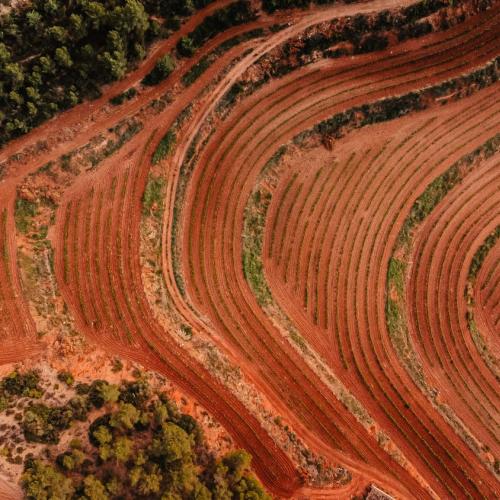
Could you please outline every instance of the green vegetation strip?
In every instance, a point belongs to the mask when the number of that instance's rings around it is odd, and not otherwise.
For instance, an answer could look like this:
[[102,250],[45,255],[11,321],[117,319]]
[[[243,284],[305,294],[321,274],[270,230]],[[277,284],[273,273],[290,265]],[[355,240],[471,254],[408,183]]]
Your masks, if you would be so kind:
[[[271,500],[250,470],[251,457],[246,451],[233,451],[218,459],[207,445],[201,427],[191,415],[182,413],[164,392],[152,390],[146,378],[139,372],[134,381],[122,381],[118,386],[101,379],[88,383],[76,383],[70,372],[60,372],[57,378],[64,386],[65,404],[53,404],[54,396],[61,396],[59,383],[42,380],[38,371],[21,372],[14,371],[0,381],[0,411],[9,414],[16,411],[18,435],[9,439],[2,435],[3,449],[2,456],[12,463],[21,464],[22,442],[44,444],[44,452],[36,456],[32,453],[26,454],[21,482],[25,497],[30,500],[48,499],[71,500],[78,498],[112,500],[128,498],[209,500],[239,498]],[[68,444],[64,448],[56,446],[64,436]],[[75,427],[81,437],[75,438]],[[112,369],[117,369],[116,360]]]
[[[476,159],[483,157],[488,158],[500,148],[500,134],[497,134],[475,150],[461,159],[427,186],[425,190],[414,203],[408,216],[404,221],[393,250],[393,255],[389,262],[387,278],[386,316],[390,338],[398,355],[420,386],[425,386],[422,369],[410,340],[405,309],[406,279],[406,271],[410,257],[413,235],[419,226],[454,187],[458,185],[472,168]],[[391,298],[391,290],[396,291],[396,296]],[[400,259],[393,256],[397,254],[401,255]]]
[[476,347],[486,363],[495,374],[497,378],[500,378],[500,364],[498,359],[489,349],[483,336],[477,326],[474,316],[474,307],[475,303],[474,294],[474,289],[477,276],[488,253],[498,242],[500,238],[500,224],[487,237],[484,242],[477,250],[472,259],[469,269],[467,279],[467,284],[465,290],[465,296],[468,308],[466,316],[467,323]]
[[183,85],[187,87],[191,85],[221,56],[232,48],[244,42],[255,38],[262,37],[265,33],[261,27],[236,36],[224,42],[208,54],[202,57],[199,62],[183,75],[181,79]]

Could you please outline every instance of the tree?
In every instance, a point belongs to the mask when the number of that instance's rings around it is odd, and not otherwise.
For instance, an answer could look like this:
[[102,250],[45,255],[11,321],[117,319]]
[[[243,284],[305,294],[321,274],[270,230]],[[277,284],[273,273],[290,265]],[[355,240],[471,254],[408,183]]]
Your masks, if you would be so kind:
[[40,29],[40,26],[42,22],[42,17],[40,13],[37,11],[33,10],[26,13],[26,18],[28,26],[32,28],[37,30]]
[[139,420],[140,412],[132,404],[126,403],[120,403],[119,410],[113,414],[110,420],[110,426],[122,431],[131,430],[138,421]]
[[11,60],[11,54],[8,48],[7,47],[4,43],[0,43],[0,64],[4,65],[3,64]]
[[127,60],[124,52],[115,50],[111,53],[107,51],[99,56],[99,60],[102,64],[105,76],[105,80],[110,81],[120,79],[125,75],[127,67]]
[[84,486],[84,492],[86,496],[90,500],[108,500],[109,498],[105,487],[100,480],[93,475],[90,475],[85,478],[83,482]]
[[7,63],[4,67],[3,71],[6,76],[7,80],[11,83],[12,87],[15,88],[21,85],[24,80],[24,74],[19,64],[17,63]]
[[54,58],[56,62],[60,66],[64,68],[69,68],[73,66],[73,61],[69,53],[68,49],[64,46],[56,49]]
[[194,42],[191,37],[185,36],[181,38],[177,44],[177,49],[179,53],[182,57],[192,57],[194,54],[197,48],[194,43]]
[[87,28],[82,16],[74,13],[69,16],[69,31],[72,38],[77,41],[83,38],[87,35]]
[[160,492],[161,483],[163,478],[158,466],[155,463],[152,467],[150,472],[141,474],[141,478],[138,485],[138,490],[140,494],[145,496]]
[[162,424],[156,437],[154,438],[150,448],[151,454],[155,457],[162,459],[166,466],[171,463],[178,461],[185,462],[189,462],[192,458],[192,451],[190,438],[184,430],[170,422]]
[[125,36],[129,34],[133,33],[137,39],[142,40],[149,25],[148,16],[144,9],[144,6],[137,0],[126,0],[124,7],[115,7],[110,16],[113,27],[119,31]]
[[133,442],[126,437],[122,436],[117,438],[114,444],[113,454],[118,462],[125,462],[129,459],[132,452],[133,446]]
[[21,477],[21,482],[28,500],[51,500],[55,499],[62,500],[70,499],[74,493],[74,487],[71,479],[67,478],[56,470],[53,466],[46,464],[39,460],[32,460],[27,463],[24,472]]
[[51,26],[51,27],[47,29],[47,36],[56,42],[60,44],[65,44],[68,38],[68,33],[66,29],[64,27],[55,25],[57,26]]
[[101,425],[92,434],[95,438],[99,444],[107,444],[111,442],[112,440],[112,435],[107,426]]

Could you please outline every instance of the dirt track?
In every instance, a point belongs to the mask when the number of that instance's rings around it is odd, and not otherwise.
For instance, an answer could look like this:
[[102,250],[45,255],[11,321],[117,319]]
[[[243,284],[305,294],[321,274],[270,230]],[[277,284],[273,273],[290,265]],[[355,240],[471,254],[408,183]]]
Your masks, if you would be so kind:
[[[259,43],[247,42],[255,50],[237,63],[207,96],[196,102],[198,94],[242,49],[231,50],[119,151],[93,172],[79,176],[65,193],[58,209],[53,239],[57,284],[80,331],[103,347],[166,374],[205,406],[254,457],[257,474],[276,495],[312,498],[348,497],[373,480],[400,497],[461,496],[494,498],[499,483],[421,393],[398,360],[388,336],[384,311],[387,264],[400,226],[416,196],[436,176],[499,130],[498,84],[458,103],[355,133],[336,143],[333,156],[321,149],[314,164],[307,156],[280,180],[266,222],[263,261],[273,296],[307,341],[396,444],[410,465],[405,468],[390,458],[291,345],[256,302],[241,268],[241,239],[244,208],[261,168],[278,147],[300,132],[335,113],[387,96],[407,93],[479,67],[499,54],[499,6],[450,30],[396,46],[389,51],[314,63],[267,85],[237,106],[219,126],[202,152],[189,185],[182,215],[182,269],[187,288],[187,300],[179,292],[174,277],[170,243],[178,168],[205,117],[248,66],[272,48],[311,25],[335,16],[389,7],[398,3],[379,0],[361,5],[343,5],[298,14],[296,23]],[[498,222],[498,159],[492,160],[473,176],[431,216],[417,239],[408,298],[414,340],[426,373],[463,422],[498,457],[498,384],[478,354],[466,325],[463,293],[470,254]],[[163,231],[163,270],[167,288],[182,318],[200,334],[214,341],[311,449],[354,473],[352,483],[326,491],[305,486],[289,455],[277,445],[249,409],[160,326],[144,292],[139,255],[141,200],[155,146],[187,102],[195,102],[193,116],[180,137],[169,167]],[[33,160],[10,169],[2,185],[0,239],[0,303],[4,333],[0,363],[25,357],[37,349],[36,330],[22,296],[15,259],[16,243],[12,207],[17,183],[44,163],[84,143],[101,130],[134,113],[177,83],[187,67],[179,68],[165,84],[143,92],[133,102],[108,111],[99,109],[114,95],[138,82],[154,63],[153,56],[125,80],[107,89],[101,100],[76,107],[0,151],[0,161],[35,142],[37,137],[53,137],[64,127],[77,132]],[[478,303],[484,304],[481,326],[493,332],[498,324],[498,254],[492,251],[480,272]],[[228,31],[205,46],[204,53],[237,33],[292,17],[287,13]],[[214,6],[191,18],[179,34],[154,48],[155,57],[173,48],[178,37],[192,29]],[[427,488],[411,472],[417,470]]]

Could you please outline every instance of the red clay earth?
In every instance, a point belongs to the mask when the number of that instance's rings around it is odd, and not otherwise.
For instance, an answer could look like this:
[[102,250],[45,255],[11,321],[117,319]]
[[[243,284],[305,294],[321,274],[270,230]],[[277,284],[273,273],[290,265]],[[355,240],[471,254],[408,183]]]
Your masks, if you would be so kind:
[[[182,216],[182,269],[189,296],[185,300],[175,285],[171,252],[163,252],[165,283],[183,320],[198,333],[211,338],[311,449],[352,472],[354,480],[344,487],[327,490],[305,486],[291,458],[276,444],[249,409],[160,326],[144,292],[139,255],[141,200],[155,147],[187,102],[196,102],[192,116],[169,163],[163,244],[169,250],[178,168],[202,122],[240,75],[259,57],[308,26],[333,17],[394,6],[397,2],[378,1],[263,17],[251,25],[235,28],[211,41],[190,64],[224,40],[249,29],[289,20],[293,25],[259,43],[253,41],[230,51],[118,152],[92,172],[81,175],[65,193],[59,207],[52,237],[58,286],[81,333],[110,352],[133,359],[168,376],[207,408],[254,458],[255,471],[276,496],[302,498],[348,498],[373,480],[398,497],[427,498],[433,490],[439,497],[495,497],[499,483],[420,392],[398,360],[387,333],[384,308],[387,265],[396,236],[415,198],[432,179],[499,130],[497,85],[453,104],[351,134],[335,143],[333,155],[324,150],[293,165],[275,193],[266,224],[264,263],[273,296],[300,332],[403,453],[411,467],[404,468],[390,458],[289,343],[257,303],[242,273],[241,240],[244,207],[263,165],[280,145],[324,118],[357,105],[431,85],[481,66],[499,53],[499,5],[449,30],[368,55],[320,61],[270,83],[235,107],[228,119],[220,124],[203,151],[189,185]],[[472,177],[432,215],[448,229],[422,228],[422,256],[415,260],[415,284],[410,287],[409,300],[428,327],[412,335],[423,359],[425,371],[465,424],[498,455],[496,382],[476,352],[465,323],[463,293],[468,265],[474,251],[498,220],[498,167],[493,159],[480,167],[485,179]],[[23,301],[17,270],[13,207],[16,185],[41,165],[85,143],[98,132],[112,126],[177,84],[187,65],[157,87],[141,92],[138,98],[115,109],[102,109],[109,98],[142,79],[158,55],[166,52],[214,8],[214,4],[191,19],[177,36],[158,45],[143,66],[123,81],[106,89],[101,100],[78,106],[3,149],[0,161],[44,138],[49,138],[50,150],[11,167],[5,174],[0,194],[1,224],[0,306],[4,333],[0,363],[25,358],[35,348],[36,328]],[[207,95],[197,101],[197,95],[246,46],[255,50],[237,63]],[[486,261],[477,283],[485,283],[486,302],[498,306],[494,272],[484,275],[497,261]],[[418,334],[434,338],[442,331],[439,345],[419,344]],[[430,488],[424,488],[410,472],[415,469]],[[66,141],[57,139],[60,130],[71,129]],[[447,370],[432,366],[438,358]],[[490,189],[489,203],[480,193]]]
[[500,329],[500,248],[498,241],[495,246],[490,250],[481,267],[476,280],[475,291],[475,300],[476,306],[474,310],[477,325],[479,330],[485,338],[486,342],[497,358],[500,356],[498,340]]
[[[254,384],[260,377],[277,393],[276,404],[284,403],[305,422],[337,448],[343,449],[344,443],[336,441],[335,429],[329,431],[327,425],[339,421],[338,417],[319,422],[320,415],[326,413],[324,394],[314,396],[314,387],[322,387],[260,310],[244,280],[241,268],[241,235],[243,209],[257,174],[276,148],[301,130],[327,116],[358,103],[349,82],[365,99],[370,92],[376,97],[384,96],[384,80],[409,79],[418,89],[418,63],[422,64],[426,82],[432,81],[433,75],[429,68],[436,67],[440,75],[446,74],[444,61],[448,59],[453,66],[465,67],[452,49],[453,57],[446,56],[441,42],[435,64],[430,43],[427,55],[418,60],[413,52],[403,56],[417,59],[416,63],[405,62],[412,70],[410,78],[397,69],[391,75],[384,60],[378,63],[383,68],[382,89],[377,94],[376,79],[366,75],[367,89],[360,84],[366,71],[356,73],[356,62],[344,62],[345,66],[353,65],[354,76],[339,77],[341,63],[333,65],[319,63],[323,71],[317,74],[314,66],[299,71],[264,90],[261,94],[249,99],[242,110],[222,128],[218,128],[200,161],[203,168],[195,171],[186,207],[184,267],[191,299],[197,308],[207,312],[212,321],[239,352],[240,364],[246,358],[249,373],[253,368]],[[362,389],[369,393],[360,400],[388,429],[395,426],[401,437],[395,442],[411,460],[419,462],[419,470],[438,493],[458,495],[466,489],[473,494],[478,485],[469,479],[481,469],[469,450],[449,430],[419,394],[412,395],[408,389],[413,385],[402,369],[389,379],[390,368],[396,370],[400,364],[381,349],[385,338],[380,332],[363,335],[360,327],[355,326],[365,318],[355,318],[354,310],[359,307],[362,285],[354,296],[356,307],[348,308],[339,321],[350,321],[349,329],[356,344],[365,339],[368,346],[355,345],[363,350],[358,356],[358,370],[376,369],[377,373],[360,374],[354,385],[348,383],[356,374],[347,372],[345,382],[355,395]],[[487,492],[495,491],[496,481],[485,471],[482,487]],[[377,287],[382,293],[377,303],[366,310],[373,316],[381,306],[383,313],[383,283],[382,279]],[[294,303],[293,297],[276,297],[285,310]],[[315,92],[314,79],[331,82],[329,87],[324,82],[320,92]],[[382,337],[380,344],[367,340],[375,334]],[[372,324],[380,324],[385,331],[382,313]],[[375,263],[369,267],[383,273],[383,265]],[[446,452],[438,451],[444,442],[451,443]],[[370,65],[373,75],[378,73],[377,61]],[[321,402],[316,414],[311,418],[316,401]],[[402,84],[395,93],[401,93],[409,87]],[[495,92],[491,91],[489,106],[494,104]],[[361,64],[373,56],[356,58]],[[442,461],[448,452],[453,455],[450,461]],[[487,46],[485,58],[490,57],[491,44]],[[288,242],[294,250],[301,247],[294,242]],[[300,398],[295,395],[302,384],[303,388]],[[369,355],[376,357],[371,369]],[[263,373],[264,360],[270,373]],[[372,300],[376,298],[372,291],[366,298]],[[331,97],[340,94],[339,104]],[[300,429],[299,423],[293,422],[294,428]],[[478,49],[474,56],[482,58]],[[415,449],[408,445],[418,442]],[[380,355],[388,358],[381,362]],[[344,272],[343,279],[351,275]],[[295,323],[297,318],[290,314]]]

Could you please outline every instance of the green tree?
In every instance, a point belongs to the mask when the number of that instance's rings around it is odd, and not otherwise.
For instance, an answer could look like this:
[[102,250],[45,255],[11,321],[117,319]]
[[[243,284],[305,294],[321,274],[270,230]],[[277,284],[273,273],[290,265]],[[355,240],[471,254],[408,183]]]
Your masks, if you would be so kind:
[[93,433],[93,435],[97,441],[101,445],[110,443],[112,441],[113,437],[110,431],[106,426],[102,425],[101,424]]
[[0,65],[2,65],[10,61],[11,59],[11,54],[9,50],[5,44],[4,43],[0,43]]
[[73,61],[71,57],[67,48],[63,46],[56,49],[54,58],[57,64],[62,67],[65,68],[69,68],[73,66]]
[[52,465],[46,464],[39,460],[29,461],[21,478],[21,480],[27,500],[62,500],[71,499],[74,493],[74,487],[71,479],[67,478],[56,470]]
[[123,78],[126,72],[127,66],[127,61],[125,53],[121,51],[114,51],[111,53],[107,51],[99,56],[99,60],[102,64],[105,75],[105,80],[111,81]]
[[154,494],[159,493],[163,477],[158,466],[155,463],[152,467],[150,472],[144,473],[141,476],[141,478],[137,488],[140,494],[146,496]]
[[114,447],[113,454],[118,462],[126,462],[130,457],[132,452],[133,446],[133,442],[126,437],[122,436],[118,437],[114,443]]
[[154,438],[150,448],[151,454],[155,457],[162,459],[166,466],[171,463],[176,461],[187,462],[191,461],[192,455],[191,441],[187,433],[183,429],[170,422],[162,423],[158,435]]
[[87,35],[87,28],[85,23],[81,15],[74,13],[69,16],[69,32],[72,38],[77,41],[83,38]]
[[55,25],[47,29],[47,36],[51,39],[60,44],[63,44],[67,42],[68,37],[68,33],[66,29],[64,27]]
[[21,67],[18,63],[7,63],[4,67],[3,71],[6,77],[8,82],[15,88],[21,85],[24,80],[24,74]]
[[27,12],[26,16],[27,24],[32,28],[36,30],[39,30],[42,22],[42,16],[38,11],[34,10]]
[[134,425],[138,422],[140,416],[140,412],[131,404],[127,403],[120,403],[119,410],[113,414],[110,420],[110,426],[123,431],[129,430],[133,429]]
[[108,500],[109,496],[106,491],[106,489],[102,482],[93,475],[90,475],[85,478],[83,482],[84,488],[84,493],[86,497],[90,500]]
[[144,9],[142,3],[137,0],[126,0],[124,7],[117,6],[111,13],[111,23],[115,29],[124,35],[134,34],[136,38],[142,40],[149,25],[148,16]]

